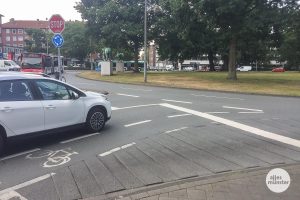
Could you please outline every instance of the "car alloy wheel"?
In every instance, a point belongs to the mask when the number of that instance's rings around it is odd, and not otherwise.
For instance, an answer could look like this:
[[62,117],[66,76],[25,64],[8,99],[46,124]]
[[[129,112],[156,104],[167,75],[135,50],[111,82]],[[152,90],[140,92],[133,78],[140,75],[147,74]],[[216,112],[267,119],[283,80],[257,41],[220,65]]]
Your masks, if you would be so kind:
[[99,108],[93,108],[89,113],[87,119],[87,127],[90,131],[97,132],[101,130],[104,126],[106,121],[105,118],[105,111],[103,109]]

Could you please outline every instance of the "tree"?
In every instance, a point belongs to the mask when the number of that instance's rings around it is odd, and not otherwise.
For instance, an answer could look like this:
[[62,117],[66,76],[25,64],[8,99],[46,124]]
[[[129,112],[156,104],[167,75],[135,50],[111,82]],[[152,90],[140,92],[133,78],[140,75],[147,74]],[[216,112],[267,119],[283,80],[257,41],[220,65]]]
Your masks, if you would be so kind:
[[46,31],[45,31],[38,29],[27,29],[25,30],[29,38],[24,40],[25,44],[24,50],[29,52],[42,53],[46,53],[47,35]]
[[120,0],[116,1],[112,0],[83,0],[77,4],[76,8],[82,15],[83,19],[85,19],[89,33],[97,40],[101,41],[102,45],[108,46],[114,49],[118,52],[128,52],[129,49],[133,53],[135,62],[135,71],[138,71],[138,60],[139,52],[143,46],[144,36],[143,22],[144,20],[144,0]]
[[256,40],[264,39],[266,36],[270,37],[276,30],[278,23],[276,20],[281,19],[277,16],[281,11],[288,7],[292,7],[296,5],[297,0],[259,0],[261,1],[253,0],[213,0],[215,1],[207,0],[195,0],[195,5],[199,8],[199,12],[208,19],[212,20],[215,26],[227,41],[229,49],[229,61],[228,68],[229,66],[228,79],[233,80],[237,79],[235,66],[237,58],[237,50],[242,40],[247,40],[247,36],[252,35],[256,35]]
[[298,9],[296,9],[292,10],[291,19],[291,23],[286,27],[288,27],[283,35],[283,40],[282,44],[279,49],[279,53],[281,56],[280,60],[283,61],[287,61],[287,64],[288,68],[298,68],[299,73],[300,71],[300,10],[298,6]]
[[64,56],[77,58],[82,61],[87,56],[88,52],[91,52],[90,43],[89,38],[86,33],[86,28],[84,23],[83,22],[75,21],[69,21],[71,22],[66,22],[64,32],[62,33],[64,38],[64,44],[61,49]]

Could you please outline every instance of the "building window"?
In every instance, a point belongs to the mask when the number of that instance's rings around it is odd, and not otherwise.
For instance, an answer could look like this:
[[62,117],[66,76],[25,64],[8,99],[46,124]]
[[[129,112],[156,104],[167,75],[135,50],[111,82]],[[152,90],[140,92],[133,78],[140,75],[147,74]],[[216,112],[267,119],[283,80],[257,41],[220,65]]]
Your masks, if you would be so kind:
[[13,41],[17,41],[17,37],[15,36],[13,36]]
[[6,29],[6,34],[9,34],[10,33],[10,29]]
[[12,33],[15,34],[16,34],[16,29],[12,29]]
[[6,36],[6,40],[7,42],[11,41],[10,36]]
[[20,47],[24,47],[24,45],[22,44],[17,45]]
[[24,40],[23,36],[18,36],[18,41],[23,41]]
[[18,34],[23,34],[23,29],[18,29]]
[[17,44],[13,44],[13,47],[17,47]]

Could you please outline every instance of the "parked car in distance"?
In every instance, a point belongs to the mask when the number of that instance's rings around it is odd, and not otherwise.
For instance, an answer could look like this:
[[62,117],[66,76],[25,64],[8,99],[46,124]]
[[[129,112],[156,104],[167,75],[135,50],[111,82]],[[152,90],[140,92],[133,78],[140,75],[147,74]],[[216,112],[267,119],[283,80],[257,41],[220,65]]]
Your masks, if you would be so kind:
[[285,69],[283,67],[279,67],[278,68],[274,68],[273,67],[272,72],[285,72]]
[[89,131],[96,132],[100,131],[111,116],[111,104],[108,100],[106,95],[98,93],[81,90],[69,84],[50,78],[44,77],[40,75],[11,72],[0,73],[0,155],[3,151],[6,140],[18,137],[26,137],[30,134],[38,135],[43,134],[48,134],[54,132],[81,127],[86,127]]
[[173,65],[166,65],[166,70],[169,71],[174,71],[174,69],[175,69]]
[[80,64],[75,64],[73,65],[72,66],[72,67],[77,68],[79,68],[83,66]]
[[252,66],[242,66],[240,67],[239,67],[235,70],[237,71],[246,72],[247,71],[251,71],[252,70]]
[[11,60],[0,60],[0,71],[21,71],[21,67],[13,61]]
[[222,66],[214,66],[215,71],[221,71],[222,70]]

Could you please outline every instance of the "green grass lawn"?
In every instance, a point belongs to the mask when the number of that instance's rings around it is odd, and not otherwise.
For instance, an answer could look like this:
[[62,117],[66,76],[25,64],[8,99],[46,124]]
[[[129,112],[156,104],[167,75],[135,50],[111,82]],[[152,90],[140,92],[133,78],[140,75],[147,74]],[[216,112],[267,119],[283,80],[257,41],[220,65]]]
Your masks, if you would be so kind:
[[285,95],[290,96],[300,96],[300,72],[286,72],[282,73],[264,72],[241,72],[237,73],[238,79],[237,81],[226,80],[227,72],[148,72],[148,82],[145,84],[143,73],[134,73],[130,72],[122,73],[116,73],[112,76],[101,76],[100,72],[89,71],[83,72],[78,76],[95,80],[99,80],[112,82],[136,84],[150,85],[163,86],[181,88],[189,88],[203,90],[209,90],[224,91],[248,93],[259,94]]

